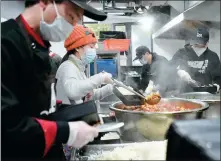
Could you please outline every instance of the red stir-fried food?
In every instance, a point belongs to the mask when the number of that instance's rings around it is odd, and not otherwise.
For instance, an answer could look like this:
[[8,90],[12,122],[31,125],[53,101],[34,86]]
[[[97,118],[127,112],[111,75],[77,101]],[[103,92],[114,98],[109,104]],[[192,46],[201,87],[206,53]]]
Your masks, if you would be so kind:
[[195,105],[188,103],[172,102],[171,103],[165,102],[161,102],[156,105],[151,105],[147,104],[139,106],[128,106],[122,105],[118,106],[119,109],[126,110],[136,111],[153,112],[167,112],[184,111],[190,110],[194,109],[199,108],[201,107],[199,105]]

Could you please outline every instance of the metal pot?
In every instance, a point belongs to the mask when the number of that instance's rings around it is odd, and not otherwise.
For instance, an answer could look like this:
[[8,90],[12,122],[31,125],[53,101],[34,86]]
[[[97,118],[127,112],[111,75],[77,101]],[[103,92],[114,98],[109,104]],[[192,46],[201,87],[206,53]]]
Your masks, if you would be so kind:
[[164,98],[160,100],[162,101],[166,101],[169,103],[174,102],[185,105],[185,103],[191,104],[191,106],[197,107],[199,108],[187,111],[165,112],[143,112],[124,110],[119,109],[118,107],[123,105],[122,102],[117,102],[111,105],[110,110],[114,111],[117,121],[122,122],[124,122],[125,126],[120,129],[121,135],[121,139],[124,141],[133,141],[137,142],[142,141],[154,141],[163,140],[165,139],[165,135],[170,125],[173,121],[178,119],[179,120],[194,119],[201,118],[204,110],[206,110],[209,106],[207,103],[196,100],[190,100],[178,98],[168,98],[166,99]]
[[213,94],[206,92],[191,92],[189,93],[185,93],[177,95],[176,97],[181,98],[193,100],[193,99],[198,100],[205,102],[209,104],[209,109],[204,113],[203,117],[206,118],[219,118],[220,116],[220,94]]

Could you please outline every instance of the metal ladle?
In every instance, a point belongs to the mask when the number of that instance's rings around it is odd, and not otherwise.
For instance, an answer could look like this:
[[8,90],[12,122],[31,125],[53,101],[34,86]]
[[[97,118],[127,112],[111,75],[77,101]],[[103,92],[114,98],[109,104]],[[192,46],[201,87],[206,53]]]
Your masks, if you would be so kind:
[[115,84],[126,89],[131,92],[143,99],[144,99],[145,102],[151,105],[154,105],[159,103],[161,99],[161,97],[157,95],[158,96],[153,98],[149,95],[146,97],[143,95],[135,91],[124,84],[120,81],[118,81],[114,79],[112,79]]

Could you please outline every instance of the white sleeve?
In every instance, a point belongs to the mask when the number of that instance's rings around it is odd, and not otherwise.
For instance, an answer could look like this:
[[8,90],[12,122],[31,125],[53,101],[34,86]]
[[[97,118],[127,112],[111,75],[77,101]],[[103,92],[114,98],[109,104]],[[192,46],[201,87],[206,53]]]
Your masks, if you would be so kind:
[[112,94],[113,94],[113,85],[109,84],[106,85],[101,88],[99,88],[94,90],[94,99],[97,100],[101,100],[106,97]]
[[94,88],[100,87],[103,82],[104,77],[100,74],[95,75],[87,79],[83,80],[78,78],[79,71],[74,65],[70,63],[66,63],[66,64],[62,66],[59,72],[62,73],[59,79],[60,79],[64,88],[64,90],[68,98],[72,100],[76,100],[80,99],[86,95],[90,92],[92,92]]

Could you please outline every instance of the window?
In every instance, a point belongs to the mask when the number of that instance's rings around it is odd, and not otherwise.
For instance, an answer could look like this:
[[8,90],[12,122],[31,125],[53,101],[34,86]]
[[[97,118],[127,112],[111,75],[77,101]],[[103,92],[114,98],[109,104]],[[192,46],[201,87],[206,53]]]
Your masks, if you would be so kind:
[[99,37],[100,31],[111,31],[112,29],[111,25],[109,24],[89,24],[85,23],[84,25],[91,29],[91,31],[92,29],[95,34],[98,39]]
[[126,27],[123,25],[119,25],[121,26],[115,26],[115,31],[127,32],[126,31]]

